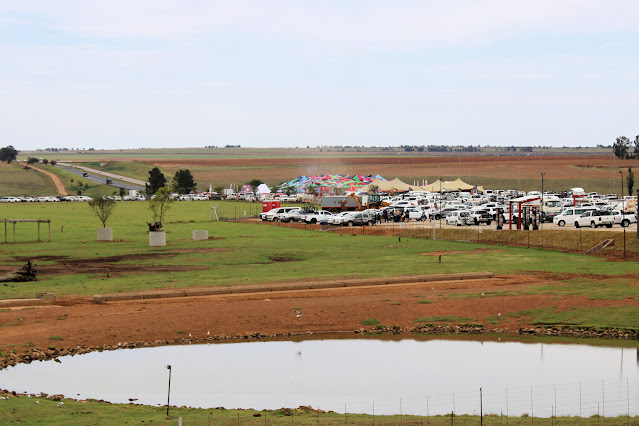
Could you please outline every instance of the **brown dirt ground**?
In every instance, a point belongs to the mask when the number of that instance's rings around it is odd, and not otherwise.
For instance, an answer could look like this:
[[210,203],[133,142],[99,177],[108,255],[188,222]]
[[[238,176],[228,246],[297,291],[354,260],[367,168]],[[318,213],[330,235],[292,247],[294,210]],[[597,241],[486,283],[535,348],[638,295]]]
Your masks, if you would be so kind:
[[[566,155],[546,156],[493,156],[411,156],[407,154],[394,157],[323,157],[319,156],[307,158],[249,158],[190,160],[148,160],[148,164],[153,164],[169,171],[188,168],[192,171],[197,180],[211,182],[229,181],[242,182],[248,180],[247,175],[258,177],[266,181],[274,180],[287,181],[300,175],[331,174],[379,174],[387,178],[391,178],[399,174],[403,179],[421,179],[425,176],[473,176],[512,179],[540,179],[542,164],[546,179],[580,179],[607,178],[618,175],[613,173],[613,156],[595,155],[573,156]],[[614,164],[616,168],[637,167],[637,161],[617,159]]]
[[[577,307],[591,307],[639,305],[639,300],[614,301],[592,300],[579,296],[568,296],[550,299],[546,295],[521,295],[530,285],[558,283],[558,277],[548,274],[525,275],[503,275],[492,279],[455,281],[432,283],[413,283],[315,290],[265,291],[251,293],[165,299],[124,301],[94,304],[89,297],[72,296],[58,299],[58,305],[32,308],[15,308],[0,311],[0,350],[15,349],[21,352],[33,345],[42,349],[52,345],[58,348],[79,346],[114,345],[120,342],[170,340],[191,335],[195,338],[206,337],[208,332],[212,335],[240,335],[256,332],[263,334],[294,332],[331,332],[360,330],[362,319],[375,318],[382,324],[409,327],[420,317],[453,315],[467,317],[484,323],[486,327],[510,328],[514,331],[525,325],[517,319],[503,317],[502,323],[496,326],[488,323],[487,318],[502,313],[553,306],[560,310],[568,310]],[[516,296],[490,296],[491,292],[508,290],[521,294]],[[468,293],[468,297],[447,298],[452,294],[458,295]],[[59,336],[64,340],[51,340],[50,336]],[[301,318],[295,315],[296,308],[302,312]],[[421,299],[434,303],[418,303]]]
[[50,172],[40,169],[41,168],[31,166],[33,170],[35,170],[48,176],[48,177],[52,182],[58,194],[59,195],[64,196],[68,195],[68,193],[63,183],[60,178],[56,175]]

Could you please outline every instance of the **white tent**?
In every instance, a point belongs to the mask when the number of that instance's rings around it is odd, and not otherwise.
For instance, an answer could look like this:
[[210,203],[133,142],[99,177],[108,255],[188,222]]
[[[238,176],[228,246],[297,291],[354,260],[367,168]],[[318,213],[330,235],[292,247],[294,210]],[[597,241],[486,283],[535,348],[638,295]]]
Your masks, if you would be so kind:
[[271,192],[271,191],[266,184],[262,183],[257,188],[256,192],[259,194],[270,194]]

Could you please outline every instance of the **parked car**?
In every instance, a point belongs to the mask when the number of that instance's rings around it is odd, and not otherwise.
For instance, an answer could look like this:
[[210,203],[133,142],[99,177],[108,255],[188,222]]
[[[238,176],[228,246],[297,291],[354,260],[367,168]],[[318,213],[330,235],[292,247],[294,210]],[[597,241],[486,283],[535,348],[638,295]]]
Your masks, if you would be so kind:
[[572,224],[587,211],[594,211],[598,209],[591,207],[571,207],[567,208],[559,214],[553,218],[553,223],[561,227],[567,224]]
[[493,217],[488,210],[474,210],[469,213],[474,224],[477,225],[484,223],[488,225],[490,225],[493,220]]
[[446,216],[445,223],[448,225],[454,225],[458,226],[465,225],[471,225],[473,222],[470,212],[465,210],[458,210],[451,212]]
[[623,227],[627,227],[633,223],[637,223],[637,217],[635,213],[623,213],[618,210],[614,210],[610,212],[612,213],[614,224],[618,224]]
[[344,223],[348,226],[352,226],[357,225],[361,226],[363,225],[372,226],[375,222],[375,218],[374,214],[370,213],[357,212],[353,214],[345,217],[346,223]]
[[276,219],[282,222],[290,222],[295,221],[295,217],[302,211],[301,207],[288,207],[289,210],[286,211],[281,213],[278,213],[278,218]]
[[345,223],[348,219],[348,217],[354,214],[356,212],[350,211],[345,211],[338,213],[334,214],[326,220],[329,225],[341,225]]
[[6,196],[1,198],[0,197],[0,202],[3,203],[13,203],[20,202],[20,200],[18,198],[10,196]]
[[304,215],[303,221],[307,223],[314,224],[318,223],[323,224],[327,223],[329,217],[332,216],[332,213],[325,210],[320,210],[313,213]]
[[596,228],[601,226],[605,226],[609,228],[613,226],[614,222],[614,218],[610,211],[602,210],[592,210],[584,213],[578,218],[574,222],[576,228],[588,226],[592,228]]
[[290,208],[282,207],[277,207],[265,212],[261,213],[259,216],[262,221],[275,221],[278,214],[286,212],[288,208],[290,211]]

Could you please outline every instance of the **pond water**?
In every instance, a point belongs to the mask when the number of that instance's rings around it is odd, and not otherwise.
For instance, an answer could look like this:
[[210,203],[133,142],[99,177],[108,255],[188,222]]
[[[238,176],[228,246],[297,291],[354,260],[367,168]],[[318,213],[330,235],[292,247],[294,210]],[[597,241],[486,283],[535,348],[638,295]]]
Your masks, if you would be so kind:
[[479,414],[481,401],[484,414],[521,415],[525,413],[540,417],[556,415],[637,415],[639,410],[639,349],[563,344],[432,339],[428,340],[392,340],[348,339],[233,343],[159,347],[100,352],[59,358],[61,363],[49,361],[20,365],[0,371],[0,388],[33,393],[61,393],[70,398],[90,398],[127,403],[131,399],[150,405],[166,405],[169,369],[165,365],[172,365],[170,404],[179,406],[272,409],[305,405],[341,413],[398,414],[434,415],[454,412],[458,414]]

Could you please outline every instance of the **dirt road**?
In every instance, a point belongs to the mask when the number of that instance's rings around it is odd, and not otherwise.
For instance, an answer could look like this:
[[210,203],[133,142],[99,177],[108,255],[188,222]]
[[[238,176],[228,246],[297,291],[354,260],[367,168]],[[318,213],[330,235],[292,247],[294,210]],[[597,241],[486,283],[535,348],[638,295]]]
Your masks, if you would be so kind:
[[59,195],[64,196],[68,195],[68,192],[67,192],[63,183],[60,178],[56,175],[50,172],[41,169],[32,165],[32,169],[36,171],[44,174],[50,178],[54,185],[58,194]]

